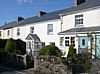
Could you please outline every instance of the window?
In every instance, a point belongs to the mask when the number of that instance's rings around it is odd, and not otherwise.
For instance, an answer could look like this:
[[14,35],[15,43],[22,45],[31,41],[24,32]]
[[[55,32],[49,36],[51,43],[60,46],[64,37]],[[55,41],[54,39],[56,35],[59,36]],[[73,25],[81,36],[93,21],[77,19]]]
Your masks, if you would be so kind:
[[47,29],[48,34],[53,34],[53,24],[48,24],[48,31]]
[[42,47],[46,46],[45,45],[45,42],[42,42]]
[[30,33],[34,33],[34,27],[30,27]]
[[74,47],[75,45],[75,37],[71,37],[71,43]]
[[65,40],[65,46],[69,46],[69,40]]
[[50,45],[54,45],[55,47],[55,43],[54,42],[50,42]]
[[39,42],[34,42],[34,49],[37,49],[35,50],[39,49]]
[[31,49],[31,42],[29,42],[29,49]]
[[10,30],[8,30],[7,33],[8,37],[10,34]]
[[17,28],[17,36],[21,35],[20,34],[20,28]]
[[2,36],[2,32],[0,30],[0,38]]
[[85,45],[85,39],[82,40],[82,45]]
[[84,25],[83,24],[83,15],[75,15],[75,27],[80,26]]
[[60,37],[60,46],[63,46],[64,37]]
[[65,46],[69,46],[69,37],[65,37]]

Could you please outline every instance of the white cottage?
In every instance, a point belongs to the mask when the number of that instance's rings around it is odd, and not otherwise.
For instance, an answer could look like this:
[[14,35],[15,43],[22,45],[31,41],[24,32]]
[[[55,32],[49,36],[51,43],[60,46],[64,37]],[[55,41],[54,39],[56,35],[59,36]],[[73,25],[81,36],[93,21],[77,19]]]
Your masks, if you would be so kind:
[[[63,21],[64,24],[68,25],[67,26],[63,28],[64,31],[63,31],[59,33],[60,39],[60,49],[65,50],[63,49],[67,50],[64,52],[68,53],[68,51],[69,45],[73,44],[75,47],[73,48],[77,49],[77,53],[81,53],[82,52],[86,49],[90,49],[92,48],[92,52],[96,58],[100,58],[100,47],[99,49],[100,45],[99,47],[100,37],[100,18],[99,20],[100,14],[99,14],[100,12],[100,0],[86,0],[85,2],[77,6],[70,8],[67,13],[63,14],[63,16],[62,14],[63,18],[67,19]],[[91,42],[90,37],[88,37],[89,33],[93,38],[93,41],[91,45]],[[70,29],[64,29],[67,27],[68,26],[68,28]],[[69,27],[71,24],[71,28],[69,28]],[[64,22],[65,21],[66,21],[66,23]],[[66,20],[67,20],[68,20],[67,22]],[[92,47],[91,46],[92,44]]]
[[90,48],[90,41],[88,37],[87,38],[87,34],[92,33],[93,37],[93,43],[94,47],[93,54],[100,58],[99,40],[100,36],[99,34],[100,20],[100,0],[73,0],[74,5],[72,7],[56,11],[48,13],[40,11],[38,16],[36,16],[25,19],[21,17],[17,17],[19,18],[15,21],[9,23],[5,23],[5,25],[1,26],[0,29],[0,38],[5,39],[11,38],[16,39],[20,39],[26,42],[27,46],[27,51],[36,51],[43,46],[51,44],[59,47],[64,54],[65,52],[65,56],[67,56],[68,50],[70,44],[73,44],[77,50],[77,53],[84,51],[84,49]]

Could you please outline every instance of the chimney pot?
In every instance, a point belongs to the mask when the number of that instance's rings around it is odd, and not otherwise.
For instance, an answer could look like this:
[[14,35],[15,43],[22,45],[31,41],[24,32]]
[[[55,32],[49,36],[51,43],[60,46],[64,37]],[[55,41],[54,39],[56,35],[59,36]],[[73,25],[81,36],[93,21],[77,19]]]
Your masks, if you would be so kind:
[[75,6],[79,5],[87,1],[88,0],[75,0],[73,1],[74,5]]

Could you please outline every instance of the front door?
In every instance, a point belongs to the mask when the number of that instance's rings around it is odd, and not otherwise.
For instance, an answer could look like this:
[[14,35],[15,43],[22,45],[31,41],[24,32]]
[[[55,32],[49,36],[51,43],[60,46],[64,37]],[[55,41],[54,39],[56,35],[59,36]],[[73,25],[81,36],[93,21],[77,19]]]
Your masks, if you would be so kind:
[[79,52],[83,52],[85,48],[86,50],[88,47],[88,37],[86,36],[83,36],[79,37]]
[[100,35],[96,35],[96,57],[100,59]]

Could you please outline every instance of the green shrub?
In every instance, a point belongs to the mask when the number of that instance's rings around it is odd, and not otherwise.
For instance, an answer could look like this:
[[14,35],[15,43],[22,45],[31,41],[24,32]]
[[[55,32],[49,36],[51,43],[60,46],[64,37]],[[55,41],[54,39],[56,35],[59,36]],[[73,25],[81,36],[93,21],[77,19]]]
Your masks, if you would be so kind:
[[26,52],[26,43],[23,41],[19,39],[18,39],[16,40],[15,40],[17,52],[19,54],[25,54]]
[[5,48],[7,40],[8,39],[0,39],[0,49],[3,48]]
[[76,53],[76,48],[75,50],[73,45],[71,45],[70,44],[69,49],[67,57],[70,58],[72,58]]
[[12,53],[16,53],[16,46],[15,42],[11,37],[9,40],[8,38],[5,48],[5,52]]
[[52,56],[62,56],[62,52],[58,49],[58,47],[52,45],[48,45],[44,47],[39,50],[39,55],[42,55],[47,56],[45,55]]
[[5,50],[6,49],[2,48],[1,47],[0,52],[5,52]]

